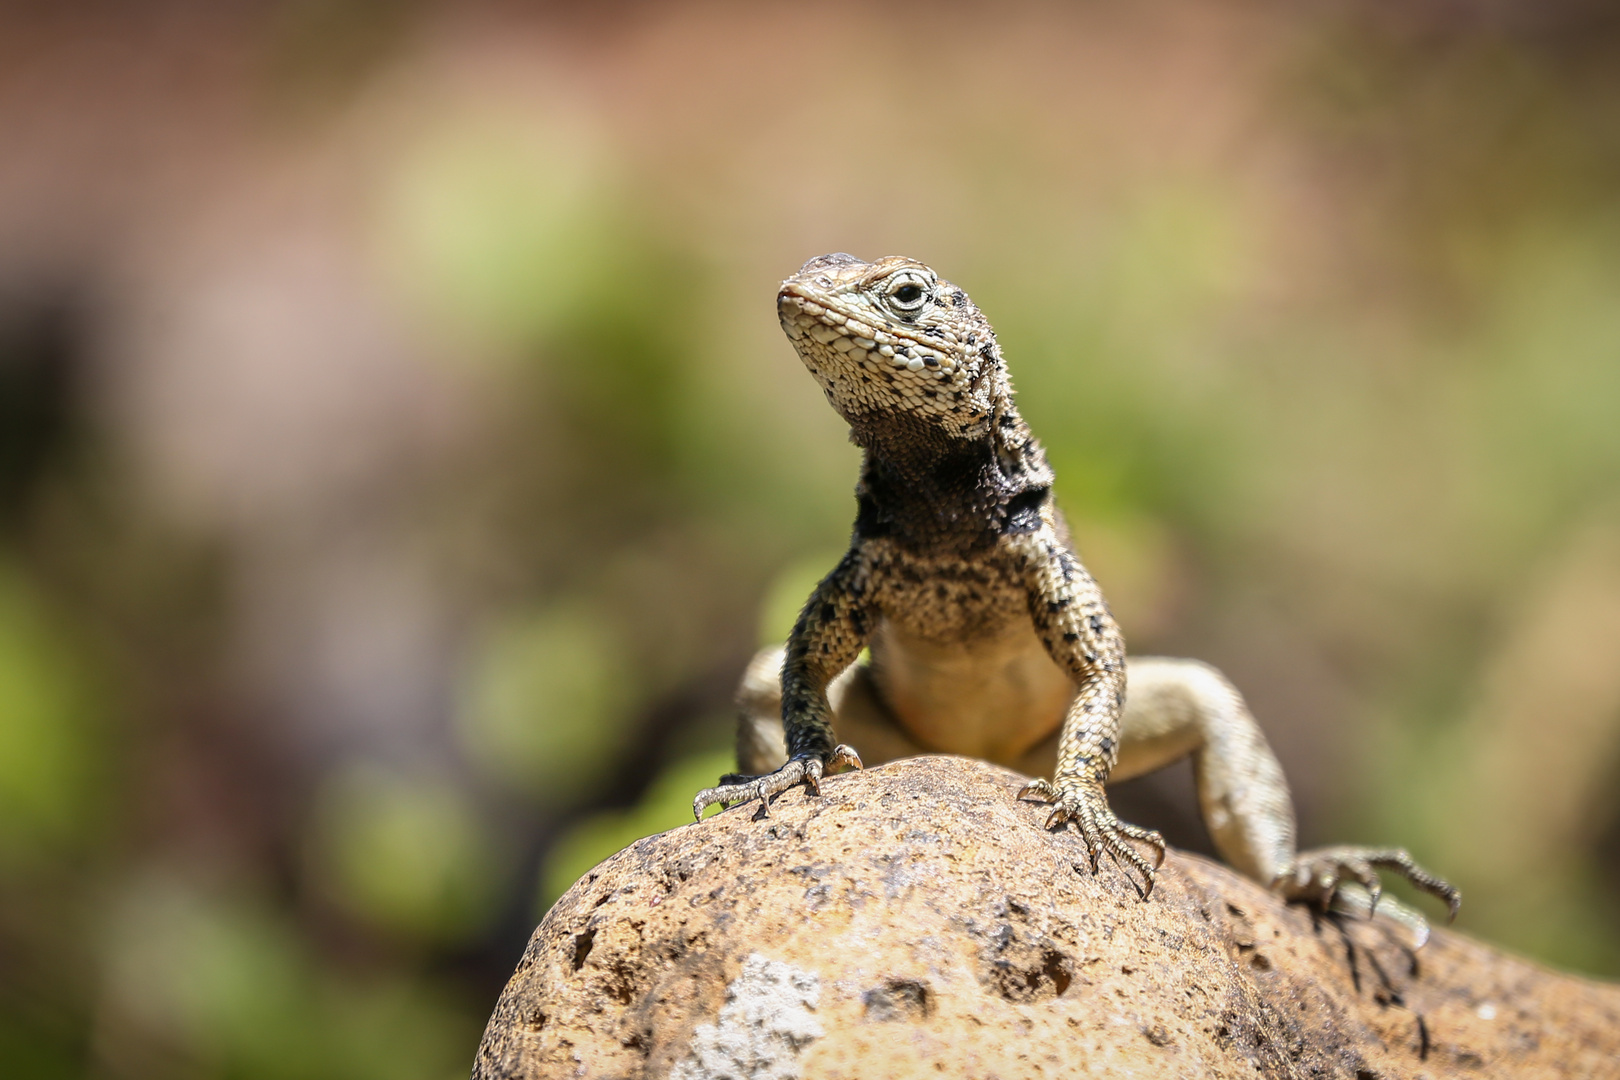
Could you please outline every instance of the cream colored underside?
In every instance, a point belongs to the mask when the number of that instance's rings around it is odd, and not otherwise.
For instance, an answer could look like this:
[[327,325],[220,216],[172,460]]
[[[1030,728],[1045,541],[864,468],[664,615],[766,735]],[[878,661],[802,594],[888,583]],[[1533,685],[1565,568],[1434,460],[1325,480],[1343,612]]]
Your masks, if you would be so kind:
[[[961,754],[993,761],[1035,776],[1050,775],[1055,767],[1058,736],[1075,691],[1073,682],[1051,659],[1029,623],[1016,623],[1004,632],[967,643],[942,644],[911,636],[886,620],[872,640],[870,666],[856,665],[828,686],[838,740],[856,747],[868,765],[926,752]],[[1155,770],[1193,751],[1201,741],[1197,720],[1212,698],[1228,696],[1228,685],[1217,673],[1197,661],[1135,656],[1127,661],[1127,700],[1121,720],[1120,755],[1110,779],[1123,781]],[[752,663],[738,702],[769,729],[761,747],[769,756],[739,762],[746,772],[765,772],[785,760],[778,715],[781,648],[763,650]]]
[[[868,766],[929,751],[984,758],[1032,776],[1052,776],[1065,712],[1075,693],[1072,681],[1052,662],[1030,624],[1019,621],[1004,631],[951,645],[920,639],[885,621],[873,638],[871,664],[855,664],[828,687],[837,741],[854,747]],[[1119,756],[1109,781],[1129,780],[1191,754],[1202,814],[1218,849],[1229,863],[1267,883],[1294,858],[1293,809],[1281,769],[1240,695],[1216,669],[1193,660],[1135,656],[1127,661],[1127,691],[1118,734]],[[779,678],[783,649],[763,649],[750,665],[739,693],[738,758],[743,773],[762,774],[778,768],[786,759],[781,723]]]

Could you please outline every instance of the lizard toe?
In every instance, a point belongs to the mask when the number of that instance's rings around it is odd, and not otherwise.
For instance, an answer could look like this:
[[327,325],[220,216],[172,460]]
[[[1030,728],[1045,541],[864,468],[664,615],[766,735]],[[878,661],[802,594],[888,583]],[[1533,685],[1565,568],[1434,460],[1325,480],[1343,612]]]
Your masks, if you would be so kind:
[[[1043,779],[1030,782],[1020,793],[1020,798],[1031,793],[1049,799],[1053,805],[1044,825],[1048,830],[1073,823],[1086,846],[1093,874],[1098,871],[1101,853],[1106,852],[1118,863],[1133,868],[1141,875],[1143,883],[1139,888],[1143,900],[1151,895],[1156,871],[1163,862],[1166,846],[1160,833],[1120,821],[1108,806],[1101,784],[1056,785]],[[1150,864],[1130,841],[1146,843],[1155,849],[1155,860]]]

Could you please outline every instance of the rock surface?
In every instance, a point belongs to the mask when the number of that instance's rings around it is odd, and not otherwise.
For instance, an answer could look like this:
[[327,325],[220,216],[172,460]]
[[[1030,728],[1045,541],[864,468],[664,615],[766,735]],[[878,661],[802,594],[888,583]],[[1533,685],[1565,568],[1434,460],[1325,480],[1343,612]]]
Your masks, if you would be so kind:
[[1147,903],[1112,863],[1091,875],[1077,835],[1043,832],[1044,807],[1015,800],[1022,776],[966,758],[909,759],[824,781],[820,799],[797,789],[780,797],[763,820],[750,805],[638,842],[597,866],[546,914],[494,1011],[473,1069],[474,1078],[624,1077],[629,1078],[1040,1077],[1620,1077],[1620,988],[1554,974],[1443,930],[1414,955],[1385,923],[1324,917],[1280,903],[1261,887],[1201,858],[1171,852]]

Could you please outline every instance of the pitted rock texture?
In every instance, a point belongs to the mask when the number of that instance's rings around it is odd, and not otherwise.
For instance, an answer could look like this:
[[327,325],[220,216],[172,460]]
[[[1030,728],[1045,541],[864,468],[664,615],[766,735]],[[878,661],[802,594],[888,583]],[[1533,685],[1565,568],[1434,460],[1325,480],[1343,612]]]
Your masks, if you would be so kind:
[[1124,872],[1106,861],[1094,876],[1076,835],[1042,831],[1047,807],[1013,799],[1025,778],[1002,768],[966,759],[926,756],[827,779],[819,798],[797,789],[778,797],[763,820],[754,804],[638,842],[599,865],[560,899],[542,921],[494,1011],[473,1069],[473,1078],[964,1077],[1304,1077],[1339,1078],[1620,1077],[1620,988],[1554,974],[1441,929],[1414,955],[1379,923],[1320,916],[1282,903],[1256,884],[1202,858],[1171,852],[1150,899],[1143,903]]

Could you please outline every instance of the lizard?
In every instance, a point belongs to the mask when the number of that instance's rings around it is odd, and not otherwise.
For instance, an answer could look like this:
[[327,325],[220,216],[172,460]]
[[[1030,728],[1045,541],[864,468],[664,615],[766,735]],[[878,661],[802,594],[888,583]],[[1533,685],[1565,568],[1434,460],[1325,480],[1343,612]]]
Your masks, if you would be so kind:
[[[1190,755],[1202,817],[1218,853],[1234,868],[1290,900],[1372,914],[1382,893],[1378,869],[1395,871],[1457,913],[1460,892],[1416,863],[1404,849],[1337,846],[1299,852],[1292,798],[1280,764],[1241,694],[1217,669],[1196,660],[1126,656],[1125,642],[1100,588],[1081,562],[1053,496],[1053,471],[1017,407],[1006,365],[992,327],[966,293],[917,260],[893,255],[869,263],[843,253],[814,257],[780,285],[778,319],[804,364],[863,452],[852,541],[841,561],[814,588],[784,646],[762,650],[750,664],[739,691],[738,769],[694,798],[695,818],[711,805],[768,800],[801,783],[815,794],[829,769],[863,766],[854,742],[875,762],[932,752],[980,757],[1037,776],[1017,794],[1051,804],[1045,827],[1075,826],[1095,874],[1102,853],[1138,872],[1145,901],[1166,851],[1161,834],[1119,820],[1108,805],[1105,783],[1138,776]],[[1422,917],[1386,900],[1384,909],[1426,939]]]

